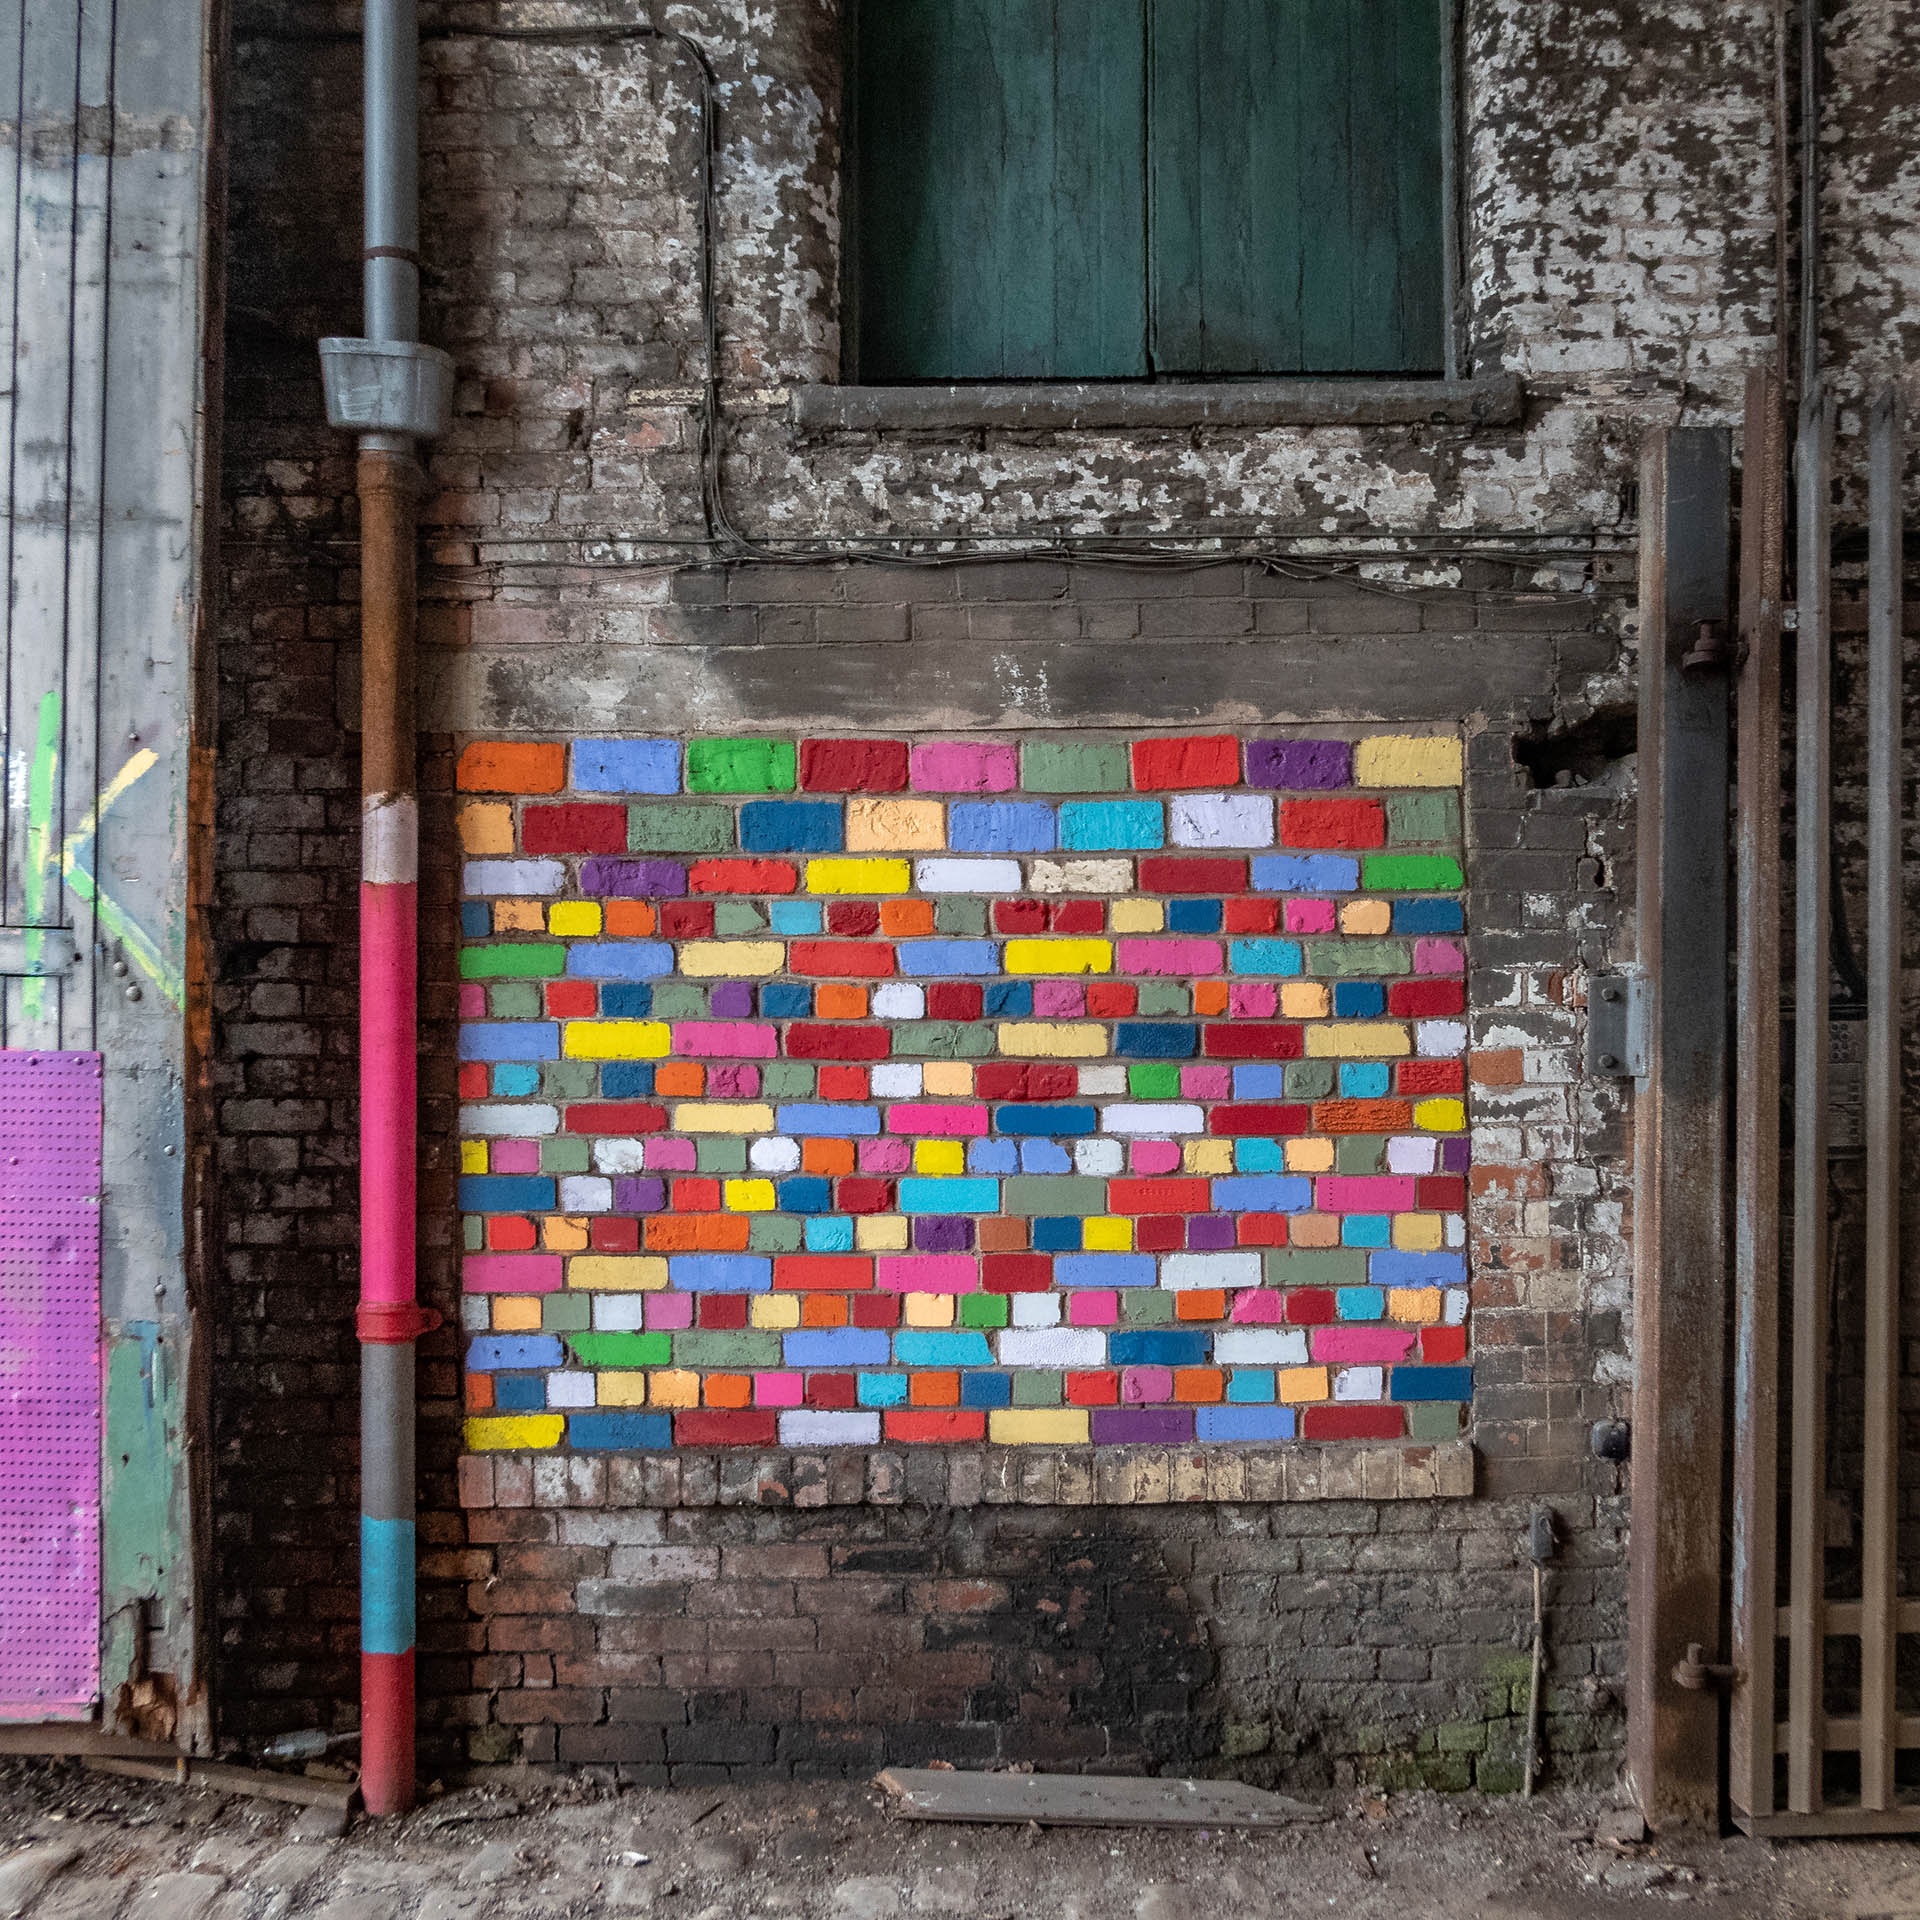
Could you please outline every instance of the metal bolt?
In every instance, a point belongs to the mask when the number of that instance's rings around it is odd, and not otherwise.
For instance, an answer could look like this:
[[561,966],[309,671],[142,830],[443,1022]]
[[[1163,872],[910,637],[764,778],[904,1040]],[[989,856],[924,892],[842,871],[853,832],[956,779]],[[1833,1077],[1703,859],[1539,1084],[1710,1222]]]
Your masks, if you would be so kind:
[[1603,1070],[1610,1072],[1619,1071],[1620,1062],[1617,1056],[1609,1053],[1599,1055],[1599,1064]]
[[138,1002],[142,997],[142,990],[138,982],[128,984],[124,990],[124,996],[130,1002]]
[[1620,988],[1610,985],[1602,988],[1601,997],[1607,1003],[1617,1003],[1622,997]]

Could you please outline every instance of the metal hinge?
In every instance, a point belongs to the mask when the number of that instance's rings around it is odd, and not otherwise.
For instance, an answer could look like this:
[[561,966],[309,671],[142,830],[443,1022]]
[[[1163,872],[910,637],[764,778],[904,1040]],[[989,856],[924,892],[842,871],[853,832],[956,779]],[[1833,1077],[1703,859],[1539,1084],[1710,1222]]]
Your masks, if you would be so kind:
[[1601,1075],[1640,1079],[1649,1072],[1650,1062],[1651,984],[1639,968],[1630,966],[1592,976],[1588,990],[1589,1058],[1591,1070]]
[[76,953],[75,935],[71,929],[15,926],[0,926],[0,977],[47,977],[63,973],[74,964]]

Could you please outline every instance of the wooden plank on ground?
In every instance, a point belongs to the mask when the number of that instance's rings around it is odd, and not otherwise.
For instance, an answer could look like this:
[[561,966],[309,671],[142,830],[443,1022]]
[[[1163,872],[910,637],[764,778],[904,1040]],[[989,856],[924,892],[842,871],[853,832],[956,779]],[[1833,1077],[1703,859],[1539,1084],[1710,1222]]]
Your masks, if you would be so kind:
[[88,1771],[172,1784],[196,1786],[220,1792],[270,1799],[300,1805],[346,1810],[358,1799],[359,1788],[354,1783],[322,1781],[302,1776],[196,1760],[167,1761],[88,1755],[82,1761]]
[[1325,1819],[1323,1808],[1236,1782],[1108,1776],[967,1772],[892,1767],[878,1774],[876,1783],[895,1797],[901,1814],[918,1820],[1056,1826],[1132,1826],[1272,1828]]

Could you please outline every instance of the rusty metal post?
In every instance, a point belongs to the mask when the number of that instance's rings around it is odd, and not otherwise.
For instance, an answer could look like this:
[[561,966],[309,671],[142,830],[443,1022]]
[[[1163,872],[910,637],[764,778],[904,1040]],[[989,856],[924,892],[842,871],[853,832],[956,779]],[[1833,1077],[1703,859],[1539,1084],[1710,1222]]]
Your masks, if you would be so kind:
[[1635,1379],[1628,1663],[1629,1774],[1646,1818],[1658,1829],[1716,1824],[1720,1798],[1717,1695],[1675,1682],[1693,1643],[1718,1643],[1721,1590],[1726,1273],[1727,799],[1729,698],[1724,646],[1710,644],[1728,618],[1730,436],[1723,428],[1675,428],[1651,436],[1643,465],[1638,860],[1639,953],[1652,1007],[1650,1065],[1635,1105]]

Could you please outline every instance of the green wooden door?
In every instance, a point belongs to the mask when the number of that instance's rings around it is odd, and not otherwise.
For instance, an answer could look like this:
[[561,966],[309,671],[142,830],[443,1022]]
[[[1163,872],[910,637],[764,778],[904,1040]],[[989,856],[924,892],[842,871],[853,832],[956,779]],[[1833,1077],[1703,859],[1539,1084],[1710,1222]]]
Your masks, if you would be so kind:
[[1144,377],[1147,373],[1145,0],[861,0],[855,85],[859,370],[866,380]]
[[1151,0],[1150,112],[1151,358],[1163,373],[1421,372],[1439,370],[1443,357],[1441,0]]

